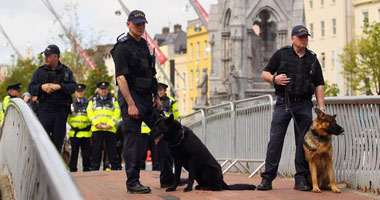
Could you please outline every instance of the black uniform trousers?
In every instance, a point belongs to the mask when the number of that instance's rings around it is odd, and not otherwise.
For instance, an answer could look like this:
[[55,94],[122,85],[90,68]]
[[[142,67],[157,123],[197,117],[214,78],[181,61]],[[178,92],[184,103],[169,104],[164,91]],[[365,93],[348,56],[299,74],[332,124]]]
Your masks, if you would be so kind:
[[46,106],[40,105],[38,110],[37,111],[37,116],[40,122],[49,136],[59,153],[61,153],[63,143],[65,135],[66,135],[66,124],[68,113],[67,107],[62,105],[54,105]]
[[140,169],[145,169],[145,163],[147,156],[147,151],[149,150],[151,151],[152,169],[156,171],[160,169],[159,165],[159,159],[157,147],[154,142],[154,138],[151,135],[147,134],[143,133],[145,134],[142,134],[142,157],[140,165]]
[[[120,92],[119,93],[119,103],[121,108],[121,112],[123,121],[124,139],[124,152],[125,168],[127,176],[127,180],[126,183],[127,187],[132,187],[140,184],[139,180],[139,176],[141,163],[141,159],[143,155],[142,148],[142,142],[141,125],[143,120],[149,128],[153,128],[154,124],[158,116],[152,115],[153,109],[152,101],[150,96],[145,96],[140,95],[133,91],[130,91],[136,105],[139,111],[139,119],[134,119],[129,116],[127,112],[128,110],[128,106],[124,100]],[[161,170],[160,183],[168,181],[172,182],[174,179],[173,170],[173,166],[171,163],[163,161],[161,166],[161,160],[160,165]],[[166,150],[164,152],[159,150],[158,154],[169,151],[169,147],[167,143],[165,144],[160,141],[159,149],[162,148]]]
[[82,160],[83,170],[89,170],[91,166],[90,157],[90,138],[83,137],[81,138],[74,137],[70,137],[71,147],[71,156],[69,165],[70,171],[77,171],[77,163],[79,151],[79,149],[81,150]]
[[111,170],[117,170],[121,169],[120,163],[118,162],[117,158],[115,133],[107,131],[94,131],[92,134],[93,143],[92,166],[93,170],[99,170],[100,166],[102,149],[103,139],[104,138],[105,139],[106,149],[108,153],[110,164],[111,162]]
[[[270,140],[267,149],[265,164],[265,172],[261,174],[261,177],[270,181],[274,180],[277,174],[279,164],[283,147],[285,135],[290,121],[292,117],[290,111],[286,110],[286,106],[284,98],[280,97],[277,100],[274,111],[270,131]],[[312,110],[313,104],[311,100],[307,99],[305,100],[301,100],[296,102],[291,100],[290,103],[290,108],[292,110],[301,133],[298,132],[295,125],[294,126],[296,150],[295,161],[296,174],[295,175],[295,180],[299,181],[307,177],[309,170],[308,164],[304,157],[303,142],[304,136],[311,124],[312,118]],[[292,148],[290,147],[284,147],[287,148]]]

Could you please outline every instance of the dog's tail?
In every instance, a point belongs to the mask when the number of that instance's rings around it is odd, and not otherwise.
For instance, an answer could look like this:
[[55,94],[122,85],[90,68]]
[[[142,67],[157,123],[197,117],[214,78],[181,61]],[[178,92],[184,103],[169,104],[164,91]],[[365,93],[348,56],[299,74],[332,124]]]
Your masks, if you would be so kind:
[[256,186],[252,184],[238,184],[228,185],[225,183],[223,187],[224,190],[255,190],[256,188]]

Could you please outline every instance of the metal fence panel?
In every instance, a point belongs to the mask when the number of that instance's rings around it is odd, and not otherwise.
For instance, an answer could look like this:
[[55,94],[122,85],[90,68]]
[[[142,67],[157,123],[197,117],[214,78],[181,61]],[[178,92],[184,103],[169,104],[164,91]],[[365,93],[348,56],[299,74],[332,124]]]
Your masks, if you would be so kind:
[[61,157],[54,146],[51,142],[47,134],[31,109],[20,99],[12,99],[7,109],[3,129],[0,138],[0,152],[2,152],[0,158],[0,175],[7,175],[10,179],[14,188],[15,199],[39,199],[43,200],[58,199],[66,200],[67,199],[83,199],[67,171]]

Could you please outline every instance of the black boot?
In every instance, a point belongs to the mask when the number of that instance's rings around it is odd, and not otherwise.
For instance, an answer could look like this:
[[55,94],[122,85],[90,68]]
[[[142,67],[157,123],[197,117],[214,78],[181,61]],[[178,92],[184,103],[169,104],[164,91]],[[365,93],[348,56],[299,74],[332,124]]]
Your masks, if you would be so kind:
[[271,181],[267,179],[263,178],[261,182],[257,187],[257,190],[261,190],[264,191],[268,190],[272,190],[272,181]]
[[294,188],[295,190],[304,191],[311,191],[311,187],[307,182],[305,179],[302,179],[297,181],[296,179]]
[[140,184],[137,184],[137,185],[129,187],[127,187],[127,189],[128,193],[139,194],[141,194],[150,193],[151,191],[150,187],[144,186]]

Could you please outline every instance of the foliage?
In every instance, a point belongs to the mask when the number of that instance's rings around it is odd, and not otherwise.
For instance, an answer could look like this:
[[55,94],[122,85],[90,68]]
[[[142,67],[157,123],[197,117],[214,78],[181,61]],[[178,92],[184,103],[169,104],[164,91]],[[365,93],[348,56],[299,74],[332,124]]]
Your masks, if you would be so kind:
[[[94,93],[97,88],[96,84],[99,82],[104,81],[108,81],[111,85],[112,83],[112,79],[113,77],[108,75],[108,72],[106,66],[102,65],[98,66],[96,66],[96,68],[94,70],[90,70],[89,73],[87,80],[85,81],[86,87],[87,85],[86,90],[85,97],[88,98],[94,96]],[[111,88],[109,88],[110,90],[111,92]]]
[[350,43],[344,48],[344,53],[340,57],[342,61],[343,65],[345,78],[349,81],[351,90],[358,90],[366,94],[370,94],[370,88],[375,90],[378,95],[380,94],[380,27],[380,22],[370,24],[366,21],[364,26],[363,35],[359,38],[354,40]]
[[323,85],[325,96],[338,96],[340,90],[339,89],[338,85],[335,83],[334,83],[330,85],[329,85],[327,80],[326,79],[325,83],[324,87]]

